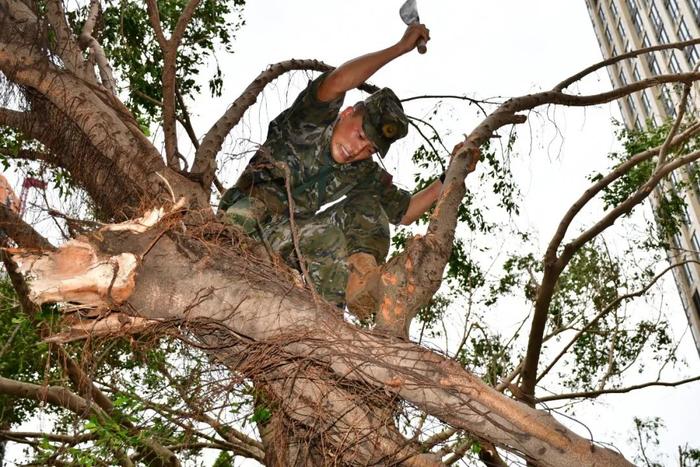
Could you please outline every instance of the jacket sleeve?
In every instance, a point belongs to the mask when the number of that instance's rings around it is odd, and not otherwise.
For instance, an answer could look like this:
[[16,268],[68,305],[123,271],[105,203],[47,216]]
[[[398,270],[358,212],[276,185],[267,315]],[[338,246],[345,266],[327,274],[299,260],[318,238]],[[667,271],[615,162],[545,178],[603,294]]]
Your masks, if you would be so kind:
[[286,128],[291,137],[303,139],[312,139],[334,122],[337,117],[343,102],[344,94],[331,102],[320,101],[317,97],[317,92],[320,85],[327,76],[328,72],[321,75],[312,81],[308,85],[297,97],[291,106],[276,118],[271,124]]
[[409,191],[400,188],[393,184],[393,176],[375,163],[371,163],[376,167],[372,172],[372,176],[368,177],[368,188],[372,190],[378,194],[379,201],[387,215],[390,222],[395,225],[399,224],[408,208],[412,195]]

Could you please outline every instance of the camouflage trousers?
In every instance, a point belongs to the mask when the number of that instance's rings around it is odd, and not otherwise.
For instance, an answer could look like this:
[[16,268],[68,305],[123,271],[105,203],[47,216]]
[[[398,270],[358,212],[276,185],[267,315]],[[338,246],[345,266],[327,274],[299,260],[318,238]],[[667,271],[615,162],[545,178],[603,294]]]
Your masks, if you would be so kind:
[[[345,199],[310,217],[295,217],[295,224],[298,232],[299,248],[317,290],[326,300],[339,305],[345,303],[345,290],[349,272],[346,258],[355,253],[362,252],[372,254],[380,265],[384,262],[388,253],[390,240],[390,231],[388,218],[376,196],[363,193],[356,195],[350,195]],[[258,240],[263,240],[291,266],[299,269],[299,262],[295,250],[288,216],[278,215],[269,215],[262,202],[252,197],[242,196],[226,209],[224,216],[226,220],[241,227],[248,235]]]

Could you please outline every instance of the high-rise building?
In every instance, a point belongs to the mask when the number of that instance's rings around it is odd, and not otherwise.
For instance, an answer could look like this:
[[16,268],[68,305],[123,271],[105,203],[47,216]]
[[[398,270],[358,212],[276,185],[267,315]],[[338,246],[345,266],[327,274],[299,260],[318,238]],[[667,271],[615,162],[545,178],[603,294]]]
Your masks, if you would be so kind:
[[[585,0],[604,59],[634,50],[672,42],[678,42],[700,37],[700,0]],[[692,71],[700,61],[700,46],[690,46],[682,50],[670,49],[646,54],[633,60],[622,61],[608,68],[613,87],[618,87],[657,75]],[[680,98],[679,88],[671,85],[662,85],[632,94],[619,101],[622,116],[626,127],[642,129],[649,125],[657,125],[668,119],[676,116]],[[700,260],[700,186],[692,182],[687,173],[673,173],[675,183],[682,177],[689,187],[685,194],[687,204],[685,224],[670,242],[673,248],[668,252],[670,262],[678,263],[688,259]],[[697,348],[700,354],[700,266],[696,263],[685,263],[682,267],[674,268],[674,277]],[[696,83],[687,107],[692,113],[699,107],[700,90]],[[652,205],[657,201],[652,195]]]

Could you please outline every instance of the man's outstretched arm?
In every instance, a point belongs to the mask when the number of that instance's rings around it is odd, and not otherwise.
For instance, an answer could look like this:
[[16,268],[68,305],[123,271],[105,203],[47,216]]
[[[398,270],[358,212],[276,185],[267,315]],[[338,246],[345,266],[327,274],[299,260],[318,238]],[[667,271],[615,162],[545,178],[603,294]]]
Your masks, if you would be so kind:
[[416,46],[417,41],[422,38],[426,43],[429,39],[429,30],[422,24],[417,23],[408,26],[402,38],[395,44],[385,49],[367,54],[348,61],[343,64],[330,73],[323,81],[319,87],[316,96],[320,101],[329,102],[339,97],[347,91],[356,87],[363,83],[382,67],[396,58],[413,50]]

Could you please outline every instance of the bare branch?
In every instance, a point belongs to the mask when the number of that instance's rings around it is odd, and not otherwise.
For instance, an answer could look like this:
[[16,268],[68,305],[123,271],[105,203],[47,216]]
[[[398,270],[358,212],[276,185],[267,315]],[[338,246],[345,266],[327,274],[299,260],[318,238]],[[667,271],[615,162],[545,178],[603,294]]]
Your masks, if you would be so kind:
[[147,0],[146,2],[149,19],[155,35],[156,39],[160,46],[163,51],[168,48],[168,41],[165,37],[162,28],[160,18],[159,10],[157,4],[155,0]]
[[620,394],[627,393],[632,391],[649,387],[676,387],[697,381],[700,381],[700,376],[697,376],[673,382],[657,382],[659,381],[650,382],[618,389],[609,389],[563,394],[542,397],[536,400],[541,403],[567,399],[582,398],[596,398],[605,394]]
[[672,49],[673,48],[681,50],[687,46],[691,45],[700,44],[700,38],[687,41],[667,44],[663,44],[651,47],[640,49],[616,56],[593,65],[557,84],[553,89],[553,91],[561,91],[582,78],[595,71],[623,60],[636,57],[640,55],[656,51]]
[[0,393],[21,398],[26,398],[41,402],[45,401],[62,408],[67,409],[83,418],[89,418],[94,415],[101,419],[105,419],[106,415],[101,409],[91,402],[83,398],[63,387],[55,386],[42,386],[14,380],[0,376]]
[[99,0],[91,0],[90,7],[87,19],[79,38],[79,43],[84,50],[89,48],[97,64],[101,79],[102,84],[110,94],[115,95],[117,91],[116,82],[113,75],[113,71],[104,51],[100,43],[94,38],[92,34],[100,9],[100,4]]
[[[618,166],[608,174],[590,186],[565,214],[549,244],[544,261],[555,261],[557,251],[571,223],[575,217],[586,204],[605,188],[625,174],[633,167],[659,154],[661,147],[648,149],[631,157]],[[700,123],[695,123],[675,138],[670,142],[668,148],[671,149],[683,144],[696,135],[700,134]]]
[[93,433],[82,435],[73,436],[50,433],[34,432],[17,432],[2,430],[0,433],[0,439],[3,439],[19,443],[35,444],[34,439],[46,439],[50,441],[74,445],[97,439],[99,436]]
[[676,169],[700,158],[700,150],[677,158],[670,161],[660,169],[654,172],[651,178],[646,182],[634,193],[614,208],[609,211],[607,215],[594,225],[574,239],[564,247],[564,252],[557,262],[565,263],[570,256],[582,245],[612,225],[619,217],[630,212],[636,206],[649,196],[653,190],[665,176]]
[[666,161],[669,149],[671,148],[671,142],[679,130],[684,118],[686,107],[691,90],[692,87],[690,83],[685,83],[683,93],[680,100],[678,113],[673,125],[665,139],[659,151],[659,154],[655,170],[657,170],[663,166]]

